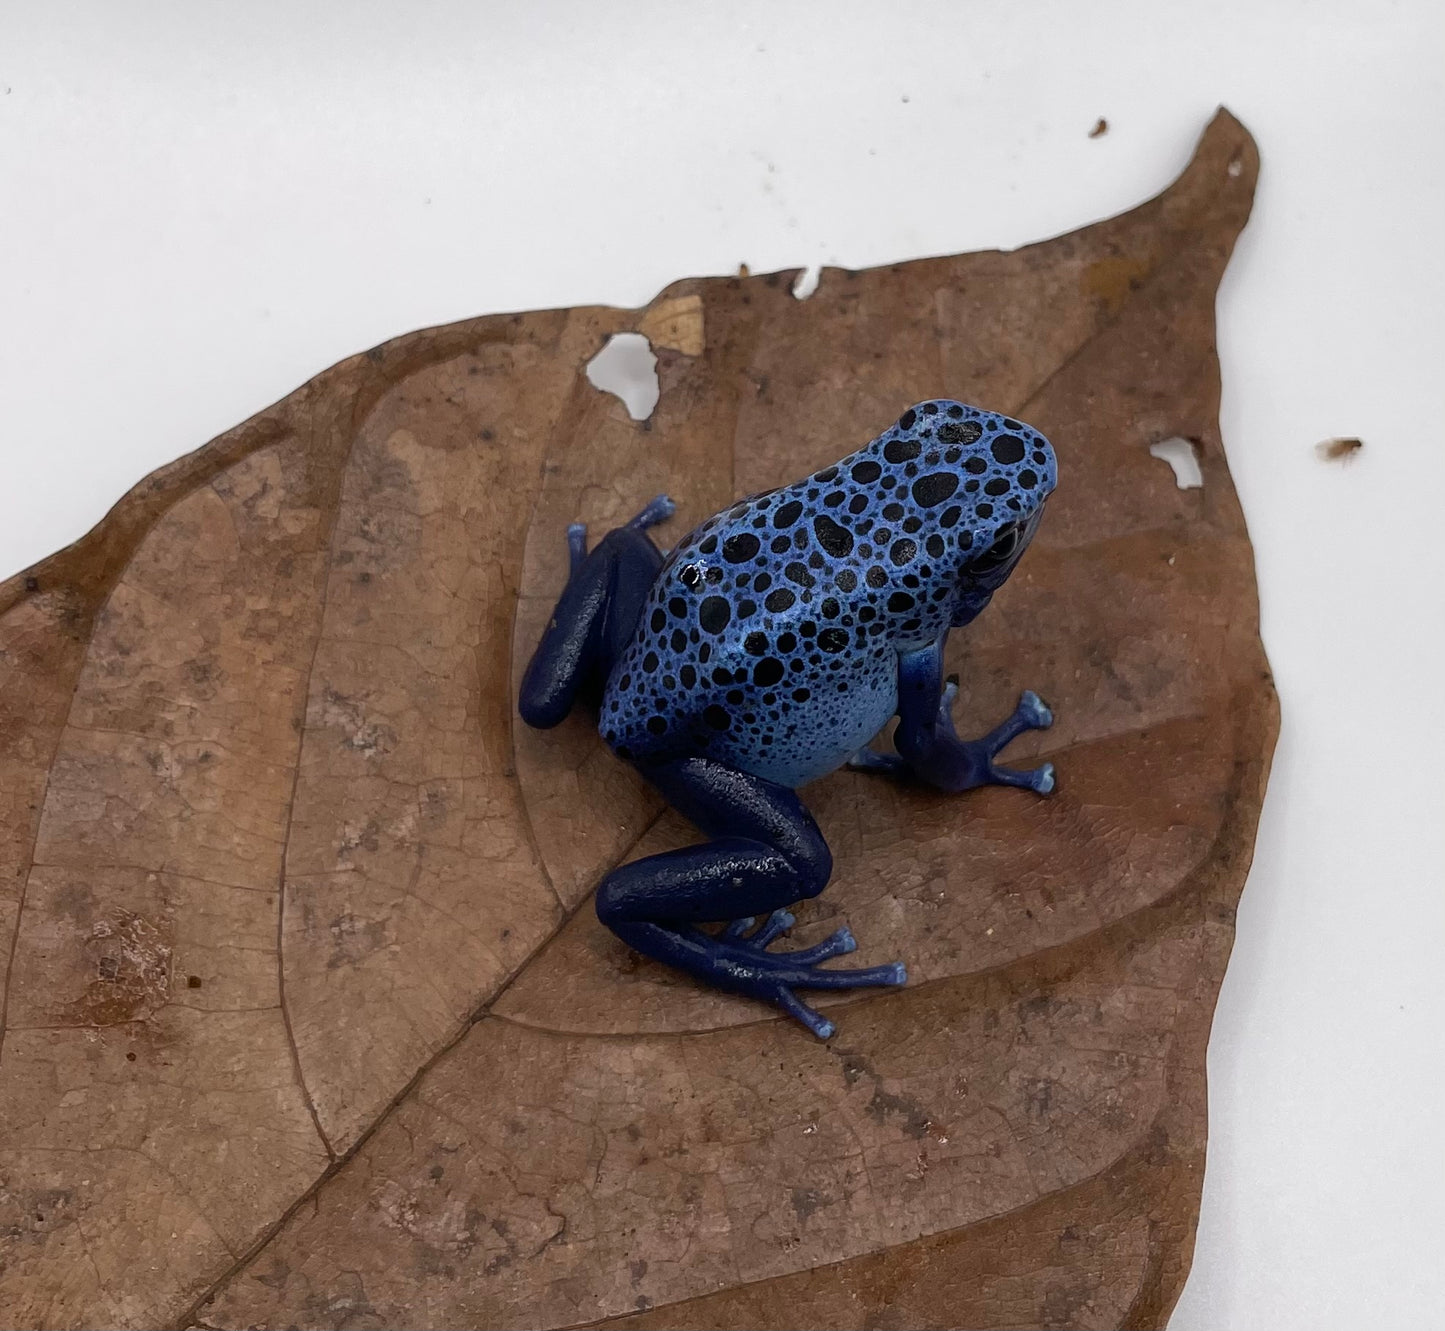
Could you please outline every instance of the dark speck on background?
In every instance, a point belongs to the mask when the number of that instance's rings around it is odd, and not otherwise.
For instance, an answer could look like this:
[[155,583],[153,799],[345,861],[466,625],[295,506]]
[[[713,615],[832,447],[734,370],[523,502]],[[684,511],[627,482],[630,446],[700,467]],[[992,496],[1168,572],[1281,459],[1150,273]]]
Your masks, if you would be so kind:
[[1321,460],[1346,462],[1352,460],[1364,447],[1362,439],[1353,437],[1336,437],[1318,443],[1314,449]]

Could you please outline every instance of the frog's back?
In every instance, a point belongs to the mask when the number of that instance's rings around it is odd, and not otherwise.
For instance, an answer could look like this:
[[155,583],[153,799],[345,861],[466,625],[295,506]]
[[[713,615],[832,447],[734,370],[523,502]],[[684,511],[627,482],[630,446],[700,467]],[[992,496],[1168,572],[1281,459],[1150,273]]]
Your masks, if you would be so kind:
[[1053,459],[1047,444],[1026,426],[952,401],[925,402],[861,450],[793,485],[745,499],[703,523],[677,546],[658,573],[633,641],[611,671],[598,728],[620,756],[641,762],[699,753],[787,785],[798,785],[837,767],[872,738],[896,711],[897,654],[936,640],[948,627],[954,588],[968,553],[1022,511],[1030,490],[1053,488]]

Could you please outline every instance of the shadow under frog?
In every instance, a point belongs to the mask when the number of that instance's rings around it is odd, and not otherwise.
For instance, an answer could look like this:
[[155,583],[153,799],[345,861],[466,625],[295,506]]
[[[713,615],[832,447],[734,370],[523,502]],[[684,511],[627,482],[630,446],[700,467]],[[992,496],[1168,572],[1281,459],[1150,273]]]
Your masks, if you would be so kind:
[[[1058,473],[1049,441],[1021,422],[944,398],[917,404],[863,449],[792,485],[747,498],[706,520],[664,557],[646,533],[675,510],[663,495],[587,552],[585,526],[569,526],[570,576],[520,686],[520,714],[532,727],[555,727],[579,701],[598,705],[600,734],[710,840],[622,865],[604,878],[595,897],[599,918],[630,947],[720,988],[774,1003],[825,1039],[835,1025],[799,999],[796,990],[904,984],[903,964],[833,970],[821,964],[857,947],[847,928],[805,951],[767,950],[795,921],[786,906],[821,892],[831,874],[832,854],[794,788],[845,765],[919,780],[951,793],[999,783],[1049,794],[1055,782],[1051,763],[1025,772],[996,765],[993,757],[1021,732],[1051,725],[1051,712],[1036,694],[1025,691],[1013,715],[980,740],[961,741],[951,719],[957,682],[943,679],[944,641],[982,612],[1029,546]],[[896,714],[893,755],[866,746]],[[698,926],[726,921],[716,935]]]

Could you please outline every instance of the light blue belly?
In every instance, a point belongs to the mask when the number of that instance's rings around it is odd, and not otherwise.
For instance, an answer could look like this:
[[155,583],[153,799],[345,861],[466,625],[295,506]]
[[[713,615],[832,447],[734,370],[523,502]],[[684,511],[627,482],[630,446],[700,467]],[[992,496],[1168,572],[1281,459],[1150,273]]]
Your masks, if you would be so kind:
[[742,770],[789,787],[797,787],[839,768],[882,729],[897,712],[897,677],[890,672],[884,679],[849,679],[849,694],[842,696],[821,690],[805,703],[793,705],[773,744],[767,747],[730,743],[726,739],[712,747],[714,755]]

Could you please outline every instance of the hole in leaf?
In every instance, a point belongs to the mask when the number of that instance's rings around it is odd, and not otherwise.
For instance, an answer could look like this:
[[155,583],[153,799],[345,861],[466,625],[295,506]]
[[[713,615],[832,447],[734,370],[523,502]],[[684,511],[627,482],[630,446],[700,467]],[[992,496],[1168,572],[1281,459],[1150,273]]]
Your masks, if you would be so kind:
[[807,266],[799,273],[791,289],[793,296],[800,301],[808,299],[817,289],[820,281],[821,273],[821,264],[814,263]]
[[1149,451],[1151,455],[1168,463],[1173,471],[1177,487],[1181,489],[1202,488],[1203,480],[1196,445],[1192,440],[1182,436],[1174,436],[1150,445]]
[[646,337],[639,333],[625,332],[612,335],[606,344],[586,365],[587,379],[601,391],[612,393],[623,402],[633,420],[642,421],[650,417],[660,397],[660,387],[656,371],[657,360]]

